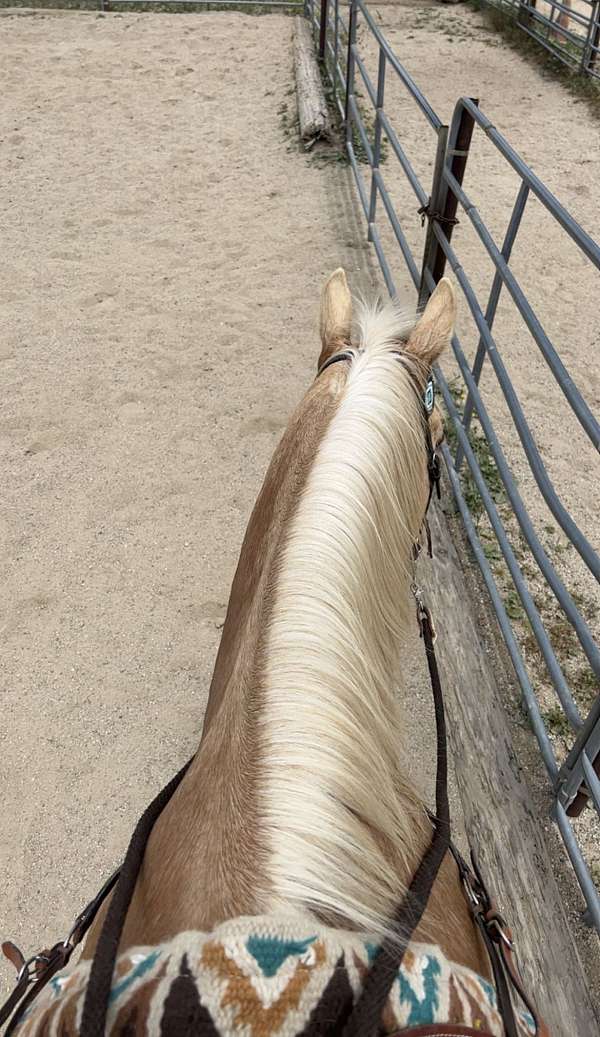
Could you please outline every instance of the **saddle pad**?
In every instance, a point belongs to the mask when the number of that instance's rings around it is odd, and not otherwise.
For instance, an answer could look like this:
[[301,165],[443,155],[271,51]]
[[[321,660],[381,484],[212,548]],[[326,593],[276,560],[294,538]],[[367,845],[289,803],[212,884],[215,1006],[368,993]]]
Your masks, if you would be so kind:
[[[163,945],[132,948],[120,956],[116,965],[107,1022],[107,1035],[123,1037],[224,1037],[332,1037],[339,1034],[377,948],[352,934],[316,927],[309,921],[278,916],[236,918],[217,927],[211,933],[185,932]],[[448,961],[437,947],[411,943],[390,994],[381,1021],[381,1034],[392,1034],[406,1027],[422,1027],[431,1024],[457,1024],[497,1037],[504,1033],[493,986],[473,971]],[[19,1037],[77,1037],[90,964],[87,960],[49,983],[18,1029]],[[521,1037],[530,1037],[536,1032],[531,1016],[524,1012],[519,1016]]]

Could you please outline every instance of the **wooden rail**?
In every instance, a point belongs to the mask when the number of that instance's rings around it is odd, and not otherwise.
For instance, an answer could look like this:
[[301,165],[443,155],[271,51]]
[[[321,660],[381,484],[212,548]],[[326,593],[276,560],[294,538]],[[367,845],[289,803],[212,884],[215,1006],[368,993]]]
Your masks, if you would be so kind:
[[432,507],[430,520],[435,556],[430,566],[422,565],[422,578],[438,635],[437,650],[447,709],[450,746],[469,842],[476,853],[484,875],[515,934],[519,961],[526,983],[554,1037],[592,1037],[600,1028],[579,956],[553,872],[553,868],[529,791],[520,776],[507,718],[494,671],[494,653],[487,652],[480,637],[480,623],[444,513],[438,506]]

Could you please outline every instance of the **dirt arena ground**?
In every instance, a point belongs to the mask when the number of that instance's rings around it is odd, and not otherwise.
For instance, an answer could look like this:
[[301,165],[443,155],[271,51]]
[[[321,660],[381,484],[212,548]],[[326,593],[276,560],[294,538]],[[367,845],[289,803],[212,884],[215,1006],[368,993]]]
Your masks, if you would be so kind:
[[[0,779],[2,783],[0,932],[31,950],[57,937],[121,856],[134,823],[147,801],[194,750],[239,544],[269,458],[291,410],[314,372],[318,294],[323,278],[340,263],[363,292],[375,281],[346,166],[301,154],[288,127],[294,106],[290,19],[280,15],[256,18],[235,12],[192,16],[3,12],[0,21],[3,84],[0,116],[3,246],[0,262],[2,409],[0,428],[2,575],[0,594],[4,723],[0,731]],[[413,3],[401,10],[381,7],[380,20],[394,47],[409,41],[414,68],[445,115],[458,94],[483,91],[486,111],[580,219],[597,211],[600,159],[597,128],[584,109],[510,51],[479,39],[477,17],[463,8],[442,12],[456,24],[452,43],[439,28],[439,7]],[[600,402],[598,371],[588,363],[599,329],[584,269],[563,273],[561,254],[544,239],[541,294],[563,331],[562,344],[575,374],[585,376],[590,405]],[[547,454],[586,523],[597,513],[597,472],[591,460],[581,472],[577,440],[555,445],[556,420],[533,385],[529,355],[518,387],[530,391]],[[511,188],[495,172],[488,201],[500,227]],[[431,730],[413,722],[409,737],[429,760]],[[428,695],[418,661],[410,687],[424,709]],[[566,301],[581,318],[573,341]],[[535,135],[530,133],[531,97],[535,102]],[[411,125],[407,103],[396,110]]]

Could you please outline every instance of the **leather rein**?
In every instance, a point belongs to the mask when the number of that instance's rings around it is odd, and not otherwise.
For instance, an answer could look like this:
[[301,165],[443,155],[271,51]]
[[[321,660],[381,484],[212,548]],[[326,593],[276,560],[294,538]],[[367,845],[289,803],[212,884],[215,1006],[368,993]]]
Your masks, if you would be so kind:
[[[443,697],[434,645],[436,636],[429,608],[425,605],[420,587],[414,579],[410,587],[415,599],[419,630],[424,644],[435,709],[437,755],[435,815],[429,814],[433,827],[432,839],[393,918],[394,937],[382,941],[365,977],[363,987],[344,1026],[341,1037],[374,1037],[379,1031],[381,1014],[410,940],[426,910],[429,898],[447,851],[454,855],[474,922],[480,932],[490,960],[505,1037],[520,1037],[510,991],[512,987],[533,1017],[536,1035],[542,1033],[535,1009],[525,993],[513,957],[513,938],[486,888],[473,854],[470,867],[451,842],[447,781],[447,741]],[[80,913],[66,938],[26,960],[18,948],[9,940],[1,945],[4,953],[19,971],[14,989],[0,1010],[0,1027],[8,1022],[4,1037],[10,1037],[39,992],[65,966],[91,926],[106,898],[113,893],[97,944],[86,991],[80,1027],[80,1037],[105,1037],[108,1006],[119,942],[153,825],[185,776],[192,759],[171,780],[147,808],[135,828],[122,865],[107,880],[91,902]],[[435,402],[434,382],[430,376],[423,393],[412,369],[406,364],[421,404],[427,456],[429,494],[424,522],[431,557],[431,540],[426,517],[434,488],[440,498],[440,463],[432,439],[429,421]],[[360,350],[342,350],[329,358],[320,366],[317,377],[333,364],[354,359]],[[449,1036],[470,1031],[450,1025],[442,1029]],[[406,352],[394,350],[401,363],[408,358]],[[435,1033],[437,1028],[422,1027],[418,1033]],[[415,561],[421,549],[417,539],[413,556]]]

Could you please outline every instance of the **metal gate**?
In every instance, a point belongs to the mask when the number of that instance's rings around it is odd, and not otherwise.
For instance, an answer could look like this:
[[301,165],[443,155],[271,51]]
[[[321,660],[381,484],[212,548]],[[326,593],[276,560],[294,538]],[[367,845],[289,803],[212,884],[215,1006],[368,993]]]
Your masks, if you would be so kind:
[[600,0],[529,0],[484,0],[485,5],[498,9],[514,20],[518,27],[539,43],[556,58],[569,67],[591,77],[600,78]]
[[[600,248],[564,208],[469,97],[457,100],[450,126],[444,125],[386,40],[364,0],[351,0],[349,9],[336,0],[307,0],[306,12],[313,28],[330,94],[344,125],[345,145],[372,244],[389,293],[396,296],[395,269],[403,265],[422,305],[448,264],[463,294],[478,342],[470,360],[457,334],[452,341],[454,376],[438,367],[435,375],[450,419],[451,441],[442,447],[447,471],[472,550],[478,562],[511,659],[552,790],[552,812],[574,868],[587,906],[586,919],[600,934],[600,898],[591,872],[599,865],[582,845],[573,821],[587,800],[600,819],[600,693],[600,652],[578,594],[568,586],[546,548],[524,500],[481,389],[481,378],[491,376],[508,412],[534,486],[564,539],[577,554],[597,594],[600,579],[600,558],[554,486],[494,334],[499,302],[508,295],[520,323],[545,366],[545,378],[563,395],[584,449],[594,458],[600,448],[600,426],[562,360],[510,264],[528,206],[535,199],[591,266],[600,299]],[[483,135],[515,173],[518,185],[502,244],[498,245],[462,184],[475,135]],[[424,124],[422,148],[430,154],[433,173],[431,185],[424,186],[406,149],[403,134],[386,107],[386,92],[399,86],[417,108]],[[541,579],[561,620],[573,635],[568,651],[575,652],[592,692],[583,703],[530,584]],[[494,276],[482,302],[452,242],[458,215],[472,230]],[[418,212],[427,225],[420,255],[409,242],[411,222],[399,218],[386,172],[397,161],[414,198],[413,223]],[[558,717],[570,747],[559,760],[549,733],[549,717]],[[555,713],[541,708],[537,693],[540,669],[553,691]],[[538,670],[524,659],[523,631],[515,620],[517,611],[535,648]],[[364,47],[357,42],[359,30],[370,48],[373,70],[369,73]],[[501,570],[490,562],[491,543],[501,562]],[[499,486],[506,506],[497,504]]]

